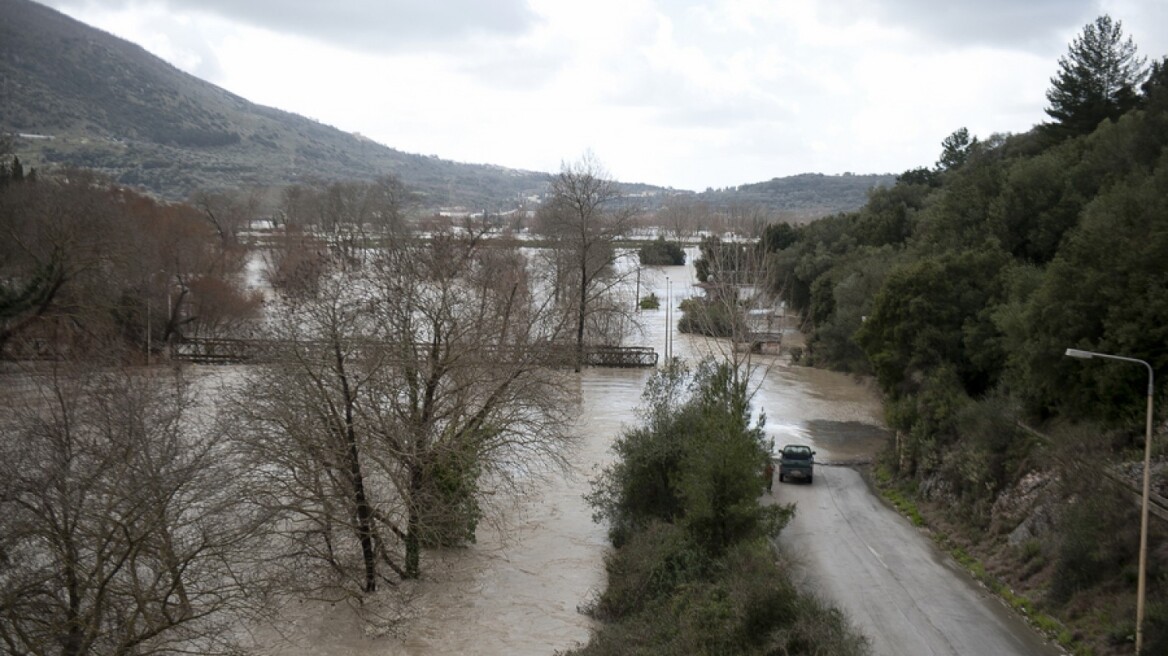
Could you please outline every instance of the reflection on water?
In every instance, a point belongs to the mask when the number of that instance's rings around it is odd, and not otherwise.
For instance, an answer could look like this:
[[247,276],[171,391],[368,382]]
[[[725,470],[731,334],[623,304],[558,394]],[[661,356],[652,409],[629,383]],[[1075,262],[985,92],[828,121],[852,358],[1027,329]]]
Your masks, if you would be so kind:
[[809,442],[817,447],[817,460],[825,464],[854,464],[870,462],[873,456],[888,443],[889,433],[884,427],[855,421],[836,421],[815,419],[807,422],[807,431],[810,436]]

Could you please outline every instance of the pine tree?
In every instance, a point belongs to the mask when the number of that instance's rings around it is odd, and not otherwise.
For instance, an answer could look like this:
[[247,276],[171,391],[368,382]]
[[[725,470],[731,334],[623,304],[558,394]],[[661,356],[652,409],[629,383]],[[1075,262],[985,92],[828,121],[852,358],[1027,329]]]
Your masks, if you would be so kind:
[[1109,15],[1103,15],[1086,25],[1069,47],[1067,55],[1059,59],[1059,74],[1051,79],[1052,87],[1046,93],[1051,105],[1044,111],[1057,122],[1048,126],[1051,133],[1060,138],[1090,133],[1105,119],[1115,119],[1135,106],[1138,101],[1137,90],[1147,74],[1145,58],[1137,56],[1137,49],[1131,38],[1124,39],[1121,22],[1112,20]]
[[1161,98],[1161,105],[1163,99],[1168,98],[1168,55],[1158,61],[1153,61],[1149,69],[1148,75],[1141,87],[1143,102],[1145,108],[1157,98]]
[[958,168],[965,163],[968,158],[972,148],[978,144],[977,137],[971,137],[966,127],[961,127],[943,140],[942,145],[942,153],[936,165],[937,171],[945,171]]

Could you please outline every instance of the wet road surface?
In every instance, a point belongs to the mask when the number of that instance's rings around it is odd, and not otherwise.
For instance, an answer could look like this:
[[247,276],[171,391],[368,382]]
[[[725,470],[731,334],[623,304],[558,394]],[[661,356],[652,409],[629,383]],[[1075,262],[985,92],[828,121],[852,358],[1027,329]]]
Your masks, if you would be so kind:
[[930,538],[872,494],[859,473],[850,467],[816,465],[813,484],[775,482],[772,495],[763,502],[796,503],[796,516],[779,537],[779,544],[796,560],[800,586],[839,607],[871,641],[873,653],[880,656],[931,655],[971,656],[1052,655],[1062,653],[1014,614],[999,599],[978,585],[957,563],[937,548]]

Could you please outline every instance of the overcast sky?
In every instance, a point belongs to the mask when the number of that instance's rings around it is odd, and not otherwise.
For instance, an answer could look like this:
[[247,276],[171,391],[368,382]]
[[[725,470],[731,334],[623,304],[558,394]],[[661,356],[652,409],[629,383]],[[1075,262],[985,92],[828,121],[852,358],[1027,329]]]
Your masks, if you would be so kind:
[[1111,14],[1149,60],[1168,56],[1168,0],[510,0],[40,0],[72,17],[135,42],[184,70],[258,103],[294,112],[408,152],[538,171],[554,171],[590,150],[616,179],[694,190],[730,186],[805,172],[895,173],[936,163],[942,139],[962,126],[982,139],[996,132],[1022,132],[1045,120],[1045,93],[1070,40],[1099,14]]

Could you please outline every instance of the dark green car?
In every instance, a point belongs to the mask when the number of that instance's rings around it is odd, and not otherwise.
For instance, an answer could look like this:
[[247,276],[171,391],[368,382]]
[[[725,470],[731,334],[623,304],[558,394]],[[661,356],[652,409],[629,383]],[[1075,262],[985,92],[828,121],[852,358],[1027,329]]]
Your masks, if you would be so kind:
[[813,469],[815,452],[807,445],[786,445],[781,449],[779,463],[779,479],[781,483],[789,478],[804,480],[811,484],[813,480]]

